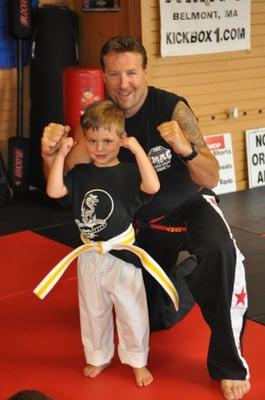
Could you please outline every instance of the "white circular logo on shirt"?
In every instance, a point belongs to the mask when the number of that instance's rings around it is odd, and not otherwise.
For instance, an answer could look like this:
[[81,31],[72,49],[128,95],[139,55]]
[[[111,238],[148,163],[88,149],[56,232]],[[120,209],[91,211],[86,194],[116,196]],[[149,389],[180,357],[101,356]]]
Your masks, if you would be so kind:
[[171,164],[172,155],[171,150],[162,146],[158,146],[154,147],[149,151],[148,156],[157,172],[160,172],[169,168],[170,168]]

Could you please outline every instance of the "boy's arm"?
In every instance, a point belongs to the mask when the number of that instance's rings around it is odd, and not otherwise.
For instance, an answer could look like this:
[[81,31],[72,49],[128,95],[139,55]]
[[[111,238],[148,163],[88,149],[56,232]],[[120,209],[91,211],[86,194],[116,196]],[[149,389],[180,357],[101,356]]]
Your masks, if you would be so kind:
[[68,190],[64,183],[64,167],[65,159],[67,155],[70,151],[73,145],[73,139],[71,137],[63,139],[61,146],[56,155],[50,169],[47,180],[47,185],[46,190],[49,197],[54,198],[59,198],[63,197],[68,194]]
[[122,138],[121,145],[129,150],[134,154],[141,178],[140,190],[148,194],[154,194],[158,192],[160,188],[160,184],[159,179],[155,170],[152,164],[141,145],[139,143],[136,138],[124,136]]

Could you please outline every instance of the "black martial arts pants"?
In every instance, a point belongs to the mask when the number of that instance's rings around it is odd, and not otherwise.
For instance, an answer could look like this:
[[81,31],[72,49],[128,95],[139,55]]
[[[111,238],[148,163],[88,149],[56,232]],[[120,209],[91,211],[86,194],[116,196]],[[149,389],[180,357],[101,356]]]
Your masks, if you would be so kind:
[[[192,307],[195,301],[199,306],[211,332],[207,363],[210,376],[214,379],[236,379],[243,380],[249,377],[248,366],[241,352],[241,341],[245,323],[247,304],[245,273],[243,262],[244,258],[238,248],[214,196],[200,195],[181,207],[172,215],[163,219],[162,224],[172,226],[187,226],[187,233],[173,233],[152,229],[146,226],[140,230],[137,236],[137,243],[152,255],[170,277],[178,290],[180,298],[180,309],[177,313],[163,289],[145,272],[144,277],[148,301],[150,324],[151,330],[166,329],[182,319]],[[193,271],[188,277],[184,278],[175,265],[178,252],[184,249],[197,257],[197,265]],[[196,327],[191,339],[196,341]]]

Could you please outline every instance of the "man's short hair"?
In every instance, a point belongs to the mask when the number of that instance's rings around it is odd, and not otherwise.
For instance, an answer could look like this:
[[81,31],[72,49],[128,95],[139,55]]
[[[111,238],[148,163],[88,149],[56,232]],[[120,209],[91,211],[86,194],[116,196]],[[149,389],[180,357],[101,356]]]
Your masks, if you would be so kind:
[[134,37],[126,35],[119,35],[111,38],[102,46],[100,54],[100,64],[103,71],[105,67],[104,64],[104,56],[111,53],[118,53],[131,52],[140,54],[142,57],[142,65],[144,69],[147,65],[147,54],[145,49],[143,45]]

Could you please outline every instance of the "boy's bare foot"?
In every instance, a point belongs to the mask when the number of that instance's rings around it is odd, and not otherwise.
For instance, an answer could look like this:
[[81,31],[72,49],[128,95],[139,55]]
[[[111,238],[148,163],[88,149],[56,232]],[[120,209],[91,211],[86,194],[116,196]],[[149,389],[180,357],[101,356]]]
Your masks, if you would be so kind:
[[223,395],[226,400],[237,400],[242,398],[250,389],[250,384],[249,380],[233,380],[223,379],[225,380],[221,380],[221,388]]
[[111,364],[109,363],[107,363],[100,366],[96,366],[88,364],[83,370],[84,376],[92,378],[96,377],[98,375]]
[[151,373],[146,367],[141,367],[143,368],[133,368],[132,367],[135,378],[135,379],[137,386],[141,387],[150,385],[153,381],[153,377]]

